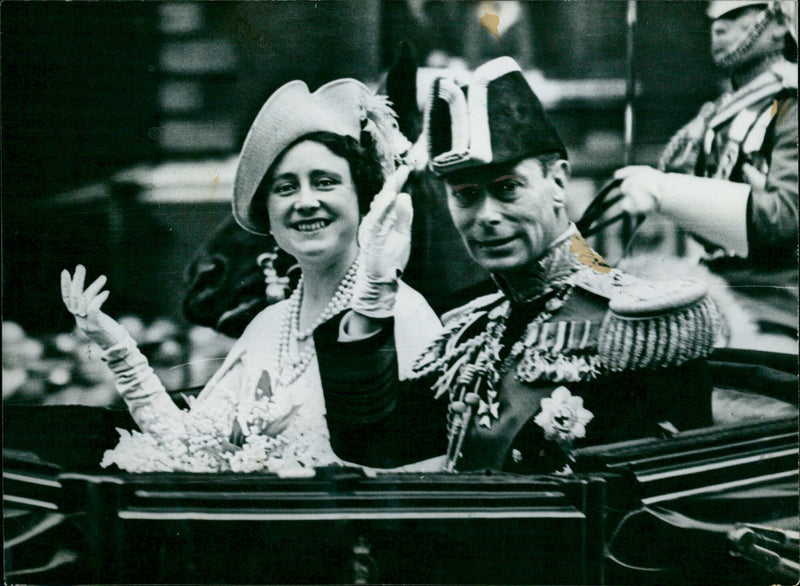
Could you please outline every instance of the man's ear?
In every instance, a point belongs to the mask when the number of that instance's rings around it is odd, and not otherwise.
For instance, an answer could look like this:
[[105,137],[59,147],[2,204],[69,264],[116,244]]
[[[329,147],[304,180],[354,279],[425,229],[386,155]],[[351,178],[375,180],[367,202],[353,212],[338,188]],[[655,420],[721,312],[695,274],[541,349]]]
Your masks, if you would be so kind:
[[570,169],[570,165],[568,161],[561,159],[549,165],[548,175],[553,181],[557,188],[553,195],[553,202],[556,209],[564,209],[566,206],[566,188]]
[[566,190],[566,188],[571,168],[569,161],[562,159],[560,159],[552,164],[549,171],[555,182],[561,189]]

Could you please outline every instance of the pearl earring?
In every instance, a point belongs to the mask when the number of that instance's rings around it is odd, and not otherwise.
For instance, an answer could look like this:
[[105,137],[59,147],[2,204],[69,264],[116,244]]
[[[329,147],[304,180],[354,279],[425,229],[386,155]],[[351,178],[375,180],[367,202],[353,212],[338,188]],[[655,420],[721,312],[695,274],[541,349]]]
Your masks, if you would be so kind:
[[264,274],[266,286],[265,292],[267,303],[270,305],[285,299],[289,291],[289,276],[280,277],[274,267],[274,263],[277,258],[277,253],[273,252],[266,252],[261,254],[257,258],[257,263],[261,268]]

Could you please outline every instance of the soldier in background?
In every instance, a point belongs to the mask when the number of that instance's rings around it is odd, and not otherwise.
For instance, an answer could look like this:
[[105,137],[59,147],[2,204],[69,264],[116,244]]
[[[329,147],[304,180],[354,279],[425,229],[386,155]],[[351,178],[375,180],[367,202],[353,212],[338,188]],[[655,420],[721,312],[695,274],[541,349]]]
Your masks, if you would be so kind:
[[[656,169],[645,166],[632,166],[617,170],[616,177],[622,179],[623,209],[634,214],[661,213],[697,237],[707,250],[704,261],[712,272],[725,278],[736,298],[757,327],[757,335],[779,334],[790,348],[796,348],[798,293],[798,176],[797,65],[786,58],[796,59],[796,3],[753,1],[714,1],[709,4],[708,15],[711,20],[711,53],[714,64],[728,75],[729,87],[715,102],[705,104],[698,115],[670,140]],[[752,345],[754,340],[738,336],[734,328],[731,345]]]

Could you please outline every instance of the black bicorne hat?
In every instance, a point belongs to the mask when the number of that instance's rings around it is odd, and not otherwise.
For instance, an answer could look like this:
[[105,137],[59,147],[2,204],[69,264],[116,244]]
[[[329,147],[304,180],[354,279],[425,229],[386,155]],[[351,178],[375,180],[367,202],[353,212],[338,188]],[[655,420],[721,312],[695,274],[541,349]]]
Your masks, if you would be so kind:
[[557,153],[566,159],[567,151],[559,135],[546,116],[542,104],[524,77],[518,64],[511,57],[501,57],[485,64],[475,70],[470,85],[462,90],[452,79],[440,78],[435,81],[425,112],[424,126],[432,170],[439,175],[474,166],[503,163],[548,153]]

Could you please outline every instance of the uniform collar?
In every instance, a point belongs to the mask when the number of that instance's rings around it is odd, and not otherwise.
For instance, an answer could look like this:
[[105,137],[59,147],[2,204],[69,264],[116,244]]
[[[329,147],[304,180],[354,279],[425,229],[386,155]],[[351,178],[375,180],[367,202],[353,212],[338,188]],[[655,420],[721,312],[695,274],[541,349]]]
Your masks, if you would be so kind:
[[526,273],[509,278],[507,274],[499,273],[492,273],[493,279],[504,294],[515,304],[524,304],[536,301],[552,293],[571,285],[571,278],[582,266],[578,258],[577,253],[572,250],[574,237],[582,238],[574,224],[570,224],[569,228],[554,241],[545,253],[531,265]]

